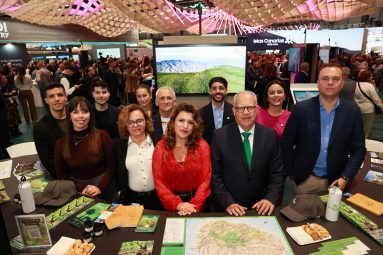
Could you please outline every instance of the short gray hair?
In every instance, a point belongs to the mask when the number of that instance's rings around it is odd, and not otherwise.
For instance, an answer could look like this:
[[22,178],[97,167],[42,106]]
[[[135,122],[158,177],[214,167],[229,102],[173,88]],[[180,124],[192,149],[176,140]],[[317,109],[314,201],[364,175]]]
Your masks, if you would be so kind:
[[350,68],[346,67],[342,67],[342,72],[344,77],[348,77],[350,74]]
[[238,92],[237,95],[236,93],[233,99],[233,105],[236,106],[236,100],[238,95],[243,94],[249,94],[253,96],[254,96],[256,104],[256,105],[258,104],[257,101],[257,97],[255,93],[251,91],[247,90],[243,90],[245,91]]
[[155,95],[156,95],[157,98],[159,92],[162,90],[166,89],[170,91],[171,91],[172,95],[173,93],[174,98],[176,98],[176,95],[174,90],[173,89],[173,88],[166,86],[162,86],[164,87],[161,87],[157,90]]

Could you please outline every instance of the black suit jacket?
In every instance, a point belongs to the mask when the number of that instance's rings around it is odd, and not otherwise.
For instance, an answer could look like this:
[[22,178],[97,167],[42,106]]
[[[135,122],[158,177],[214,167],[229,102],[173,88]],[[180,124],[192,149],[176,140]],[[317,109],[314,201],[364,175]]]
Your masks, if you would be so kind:
[[163,131],[161,119],[159,111],[153,115],[152,116],[153,126],[154,132],[153,130],[153,135],[155,135],[157,137],[162,137],[163,135]]
[[[320,110],[319,96],[317,96],[297,104],[288,121],[281,141],[281,147],[284,160],[284,166],[287,173],[298,184],[306,180],[309,175],[311,175],[320,151],[321,139]],[[364,159],[366,151],[362,119],[360,111],[358,107],[352,103],[344,99],[340,99],[340,103],[336,111],[331,131],[328,148],[327,163],[328,182],[331,183],[342,175],[352,180],[356,174]]]
[[34,125],[33,130],[33,135],[36,148],[39,157],[43,165],[54,179],[58,178],[57,177],[54,164],[54,150],[56,141],[65,135],[63,131],[59,126],[56,119],[52,116],[49,111],[41,120]]
[[[129,180],[128,171],[125,165],[125,161],[128,149],[128,139],[115,138],[114,142],[115,150],[116,153],[117,171],[116,177],[117,181],[118,191],[121,191],[122,193],[130,191],[129,186]],[[156,143],[162,138],[154,134],[152,134],[151,137],[152,140],[155,147]]]
[[262,199],[267,199],[275,205],[278,203],[283,187],[285,174],[283,170],[283,164],[277,135],[275,131],[259,124],[255,122],[252,159],[251,170],[249,170],[248,164],[246,159],[244,147],[237,123],[234,122],[214,131],[211,149],[212,173],[212,193],[217,203],[219,210],[225,210],[231,204],[236,203],[250,208],[257,202]]
[[[215,130],[214,116],[213,114],[212,103],[209,103],[209,104],[201,108],[199,111],[201,115],[203,122],[204,126],[203,137],[210,145],[213,134],[214,129]],[[222,126],[224,126],[234,121],[236,121],[235,120],[232,109],[233,105],[227,102],[224,103],[223,117]]]

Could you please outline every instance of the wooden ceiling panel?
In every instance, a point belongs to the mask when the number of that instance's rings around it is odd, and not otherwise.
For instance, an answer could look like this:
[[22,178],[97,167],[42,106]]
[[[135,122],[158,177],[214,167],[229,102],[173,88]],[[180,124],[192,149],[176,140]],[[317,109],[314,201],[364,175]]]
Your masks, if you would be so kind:
[[[176,32],[182,30],[188,30],[194,33],[198,27],[198,16],[193,11],[188,13],[173,5],[173,1],[161,0],[38,0],[0,0],[0,11],[12,17],[24,21],[44,25],[79,24],[101,35],[108,37],[118,36],[132,29],[138,28],[150,32]],[[334,21],[375,13],[383,4],[383,0],[284,0],[210,0],[216,7],[203,11],[203,33],[224,29],[232,24],[238,27],[234,32],[255,31],[260,27],[282,22],[315,20]]]

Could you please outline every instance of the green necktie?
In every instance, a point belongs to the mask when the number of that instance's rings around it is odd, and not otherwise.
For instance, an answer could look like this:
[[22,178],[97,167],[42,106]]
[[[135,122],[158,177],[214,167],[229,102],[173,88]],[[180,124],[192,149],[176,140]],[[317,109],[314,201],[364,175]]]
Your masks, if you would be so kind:
[[244,138],[244,146],[246,157],[248,164],[250,170],[251,167],[252,156],[251,149],[249,140],[249,136],[252,134],[249,132],[245,132],[241,133]]

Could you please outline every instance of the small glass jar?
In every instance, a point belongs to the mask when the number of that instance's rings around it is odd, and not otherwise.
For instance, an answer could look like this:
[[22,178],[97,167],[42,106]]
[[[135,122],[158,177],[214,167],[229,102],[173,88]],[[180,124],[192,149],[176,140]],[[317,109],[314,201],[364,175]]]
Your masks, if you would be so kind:
[[92,238],[92,233],[90,232],[85,232],[82,234],[82,238],[83,242],[89,242],[87,243],[91,242]]
[[102,228],[100,224],[95,224],[94,228],[93,229],[93,235],[96,237],[98,237],[102,235],[103,233],[103,232]]
[[94,228],[93,222],[91,221],[86,221],[84,224],[85,233],[86,232],[92,232]]

